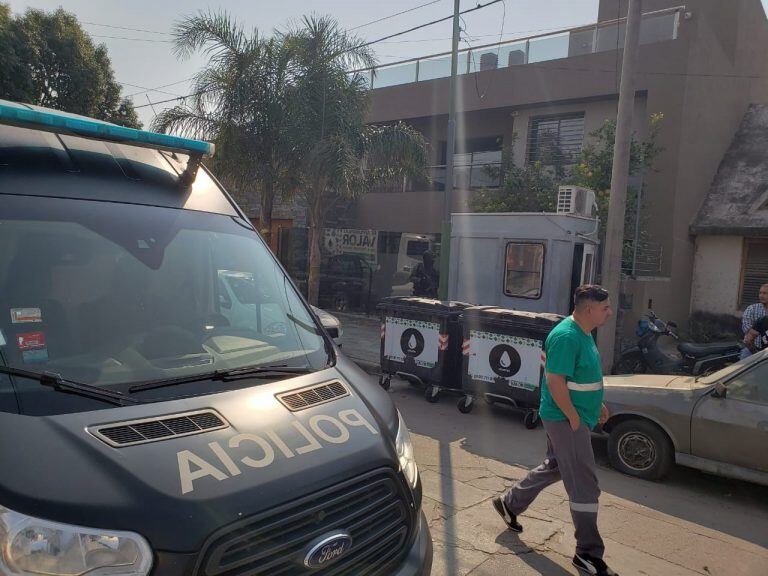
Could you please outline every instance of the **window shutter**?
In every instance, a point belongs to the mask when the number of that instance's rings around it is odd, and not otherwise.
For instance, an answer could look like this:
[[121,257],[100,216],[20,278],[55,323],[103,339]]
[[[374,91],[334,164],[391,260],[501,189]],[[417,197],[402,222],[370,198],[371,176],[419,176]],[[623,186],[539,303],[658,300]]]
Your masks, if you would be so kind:
[[758,302],[758,293],[761,285],[768,283],[768,239],[748,239],[746,242],[746,256],[743,271],[742,287],[740,300],[742,308]]

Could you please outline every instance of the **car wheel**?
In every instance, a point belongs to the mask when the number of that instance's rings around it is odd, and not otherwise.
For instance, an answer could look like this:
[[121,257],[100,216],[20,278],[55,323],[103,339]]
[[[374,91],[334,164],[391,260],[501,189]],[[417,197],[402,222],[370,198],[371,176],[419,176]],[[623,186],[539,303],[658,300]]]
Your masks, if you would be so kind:
[[628,475],[649,480],[659,480],[667,474],[673,462],[673,448],[668,436],[656,425],[645,420],[633,419],[621,422],[611,429],[608,445],[608,454],[611,465],[618,470]]
[[613,375],[630,374],[641,374],[646,372],[646,366],[642,354],[638,352],[634,352],[623,355],[613,367],[611,372]]
[[346,293],[341,292],[337,292],[333,297],[333,306],[334,310],[342,312],[348,310],[349,306],[349,298]]

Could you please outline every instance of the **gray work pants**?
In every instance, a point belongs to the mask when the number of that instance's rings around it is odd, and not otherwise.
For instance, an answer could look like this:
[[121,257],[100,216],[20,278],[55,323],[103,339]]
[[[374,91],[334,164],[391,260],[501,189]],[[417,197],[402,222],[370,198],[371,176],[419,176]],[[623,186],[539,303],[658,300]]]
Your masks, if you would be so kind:
[[556,482],[562,480],[569,498],[577,545],[576,552],[589,554],[602,559],[604,551],[604,545],[597,526],[598,502],[600,491],[595,471],[596,467],[592,448],[590,432],[584,423],[577,431],[573,432],[568,421],[548,421],[543,421],[547,436],[547,454],[542,464],[530,471],[527,477],[505,495],[504,501],[509,511],[517,516],[526,510],[542,490]]

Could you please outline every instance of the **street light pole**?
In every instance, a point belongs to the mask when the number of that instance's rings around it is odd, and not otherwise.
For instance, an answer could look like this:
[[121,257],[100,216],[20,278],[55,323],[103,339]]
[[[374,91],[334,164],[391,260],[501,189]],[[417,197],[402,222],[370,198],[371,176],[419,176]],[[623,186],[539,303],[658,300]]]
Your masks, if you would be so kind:
[[[619,305],[623,238],[630,155],[631,129],[635,95],[635,78],[638,56],[639,33],[642,14],[642,0],[629,0],[619,99],[609,202],[609,210],[602,266],[602,284],[611,294],[615,310]],[[598,342],[604,370],[608,372],[613,364],[616,334],[616,313],[598,332]]]
[[443,222],[441,228],[441,241],[439,291],[439,298],[447,301],[449,290],[449,279],[452,201],[453,195],[453,177],[456,133],[456,85],[458,62],[458,49],[460,34],[459,18],[460,14],[460,0],[454,0],[453,32],[452,41],[451,71],[449,93],[449,105],[448,128],[446,152],[446,165]]

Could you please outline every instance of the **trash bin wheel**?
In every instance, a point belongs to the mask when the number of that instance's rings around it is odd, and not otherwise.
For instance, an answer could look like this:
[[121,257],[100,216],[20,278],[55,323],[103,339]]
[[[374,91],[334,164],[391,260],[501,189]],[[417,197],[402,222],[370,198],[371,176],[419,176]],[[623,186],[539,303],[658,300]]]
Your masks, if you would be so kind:
[[438,402],[440,393],[440,389],[436,386],[428,386],[425,391],[425,398],[428,402],[433,403]]
[[464,414],[471,412],[474,406],[474,398],[471,396],[463,396],[458,402],[457,407],[460,412]]
[[527,429],[535,429],[540,421],[538,411],[534,410],[529,410],[531,411],[527,411],[524,417],[524,424]]
[[387,375],[386,376],[382,375],[379,378],[379,385],[386,391],[390,390],[391,384],[391,376]]

